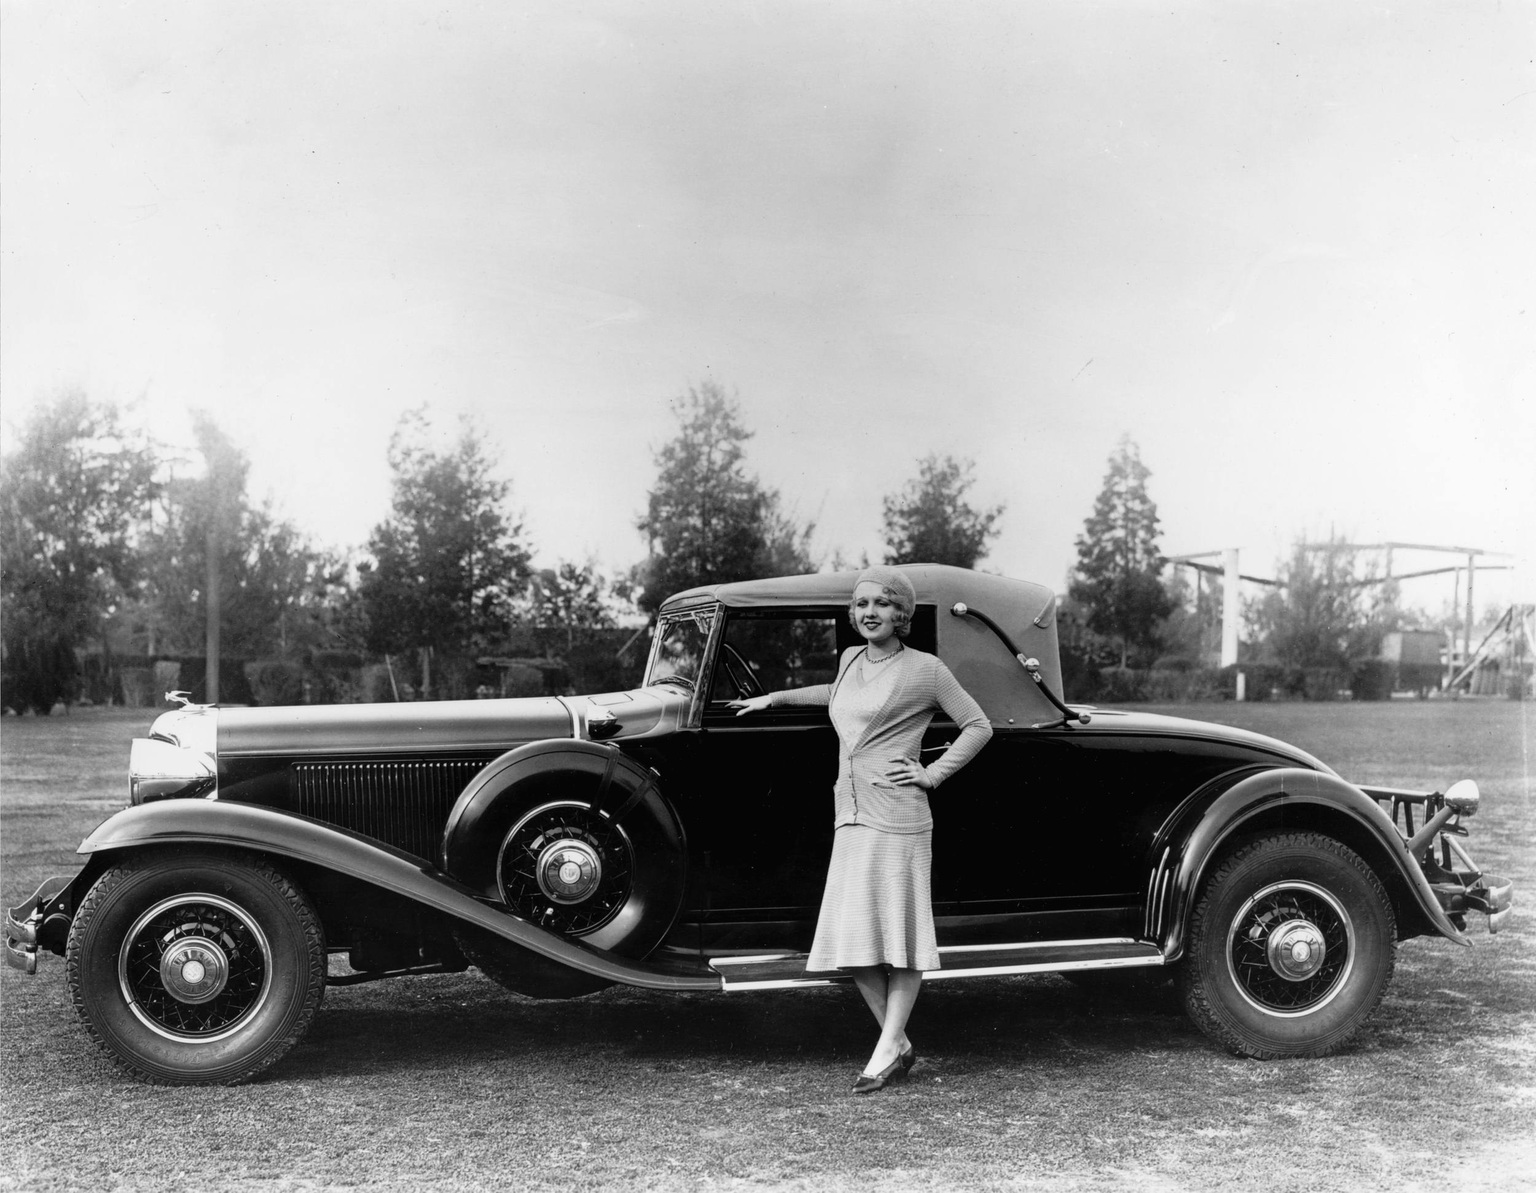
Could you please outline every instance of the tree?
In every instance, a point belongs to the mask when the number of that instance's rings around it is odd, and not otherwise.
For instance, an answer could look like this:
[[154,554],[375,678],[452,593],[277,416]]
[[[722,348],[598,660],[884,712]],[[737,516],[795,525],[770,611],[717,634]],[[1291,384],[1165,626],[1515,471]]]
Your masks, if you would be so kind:
[[652,614],[670,594],[699,585],[813,570],[807,549],[813,526],[800,526],[781,509],[779,496],[744,471],[744,444],[753,435],[741,422],[739,407],[718,384],[709,381],[692,388],[675,405],[679,433],[656,453],[659,474],[638,527],[648,538],[649,558],[638,570],[640,608]]
[[367,646],[379,652],[421,651],[424,689],[429,691],[431,652],[477,652],[505,635],[526,584],[530,552],[522,541],[523,527],[504,509],[511,484],[494,476],[496,463],[483,447],[484,438],[470,420],[463,421],[458,438],[444,451],[430,445],[430,426],[422,409],[404,414],[391,440],[388,460],[393,473],[390,517],[374,528],[367,548],[372,561],[360,567],[360,600],[367,623]]
[[1069,595],[1086,609],[1089,629],[1119,641],[1121,667],[1127,667],[1131,649],[1148,650],[1155,647],[1159,622],[1171,611],[1172,603],[1159,577],[1165,562],[1158,549],[1159,523],[1155,504],[1147,493],[1146,482],[1151,473],[1141,461],[1138,447],[1125,435],[1109,459],[1109,467],[1093,510],[1076,542],[1078,562],[1069,583]]
[[583,565],[562,561],[557,568],[535,572],[530,581],[531,617],[536,628],[557,631],[567,652],[595,631],[614,628],[617,624],[614,606],[615,600],[622,601],[627,585],[613,585],[590,563]]
[[1289,560],[1278,568],[1280,584],[1249,605],[1246,613],[1251,627],[1276,661],[1294,667],[1348,670],[1355,661],[1374,655],[1379,644],[1379,629],[1373,622],[1364,583],[1357,574],[1357,554],[1339,541],[1330,540],[1327,544],[1310,546],[1297,542]]
[[132,592],[137,576],[134,542],[156,488],[154,450],[147,440],[124,429],[114,406],[92,402],[83,394],[71,390],[36,411],[22,430],[17,450],[0,461],[0,595],[4,602],[5,702],[44,714],[73,691],[77,671],[75,651],[101,632],[107,615]]
[[936,563],[971,568],[987,554],[989,542],[1000,532],[997,524],[1004,510],[1003,504],[985,510],[974,509],[964,498],[974,483],[974,462],[931,454],[919,461],[919,475],[900,492],[883,498],[883,534],[887,547],[885,564]]
[[221,652],[234,658],[297,654],[304,649],[335,644],[331,624],[346,592],[345,567],[333,556],[315,547],[293,524],[276,516],[267,503],[253,507],[247,494],[248,458],[205,412],[193,412],[194,437],[205,467],[200,475],[172,479],[165,487],[165,509],[142,546],[147,578],[143,615],[150,637],[150,653],[200,654],[206,646],[210,603],[216,606]]

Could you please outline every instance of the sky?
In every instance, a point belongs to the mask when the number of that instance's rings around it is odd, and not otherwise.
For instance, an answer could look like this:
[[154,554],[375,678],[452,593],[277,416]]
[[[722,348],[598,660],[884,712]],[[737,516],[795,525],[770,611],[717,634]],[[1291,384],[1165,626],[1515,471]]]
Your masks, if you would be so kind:
[[[426,3],[0,3],[0,437],[8,447],[35,405],[71,387],[126,406],[168,444],[190,445],[189,411],[206,408],[252,459],[251,488],[326,546],[359,548],[389,508],[388,440],[402,412],[423,405],[446,435],[467,415],[501,465],[541,566],[567,558],[625,570],[646,552],[636,526],[681,394],[707,380],[736,393],[752,437],[748,466],[815,530],[818,556],[881,557],[881,505],[932,451],[975,461],[973,502],[1006,507],[986,568],[1060,588],[1115,444],[1127,434],[1140,446],[1170,555],[1239,547],[1244,572],[1270,576],[1293,540],[1327,536],[1486,548],[1517,571],[1478,574],[1479,604],[1533,596],[1536,504],[1536,3],[1424,3],[866,2]],[[1449,576],[1406,583],[1406,598],[1435,608],[1452,598]],[[1449,565],[1451,557],[1399,552],[1396,570]]]

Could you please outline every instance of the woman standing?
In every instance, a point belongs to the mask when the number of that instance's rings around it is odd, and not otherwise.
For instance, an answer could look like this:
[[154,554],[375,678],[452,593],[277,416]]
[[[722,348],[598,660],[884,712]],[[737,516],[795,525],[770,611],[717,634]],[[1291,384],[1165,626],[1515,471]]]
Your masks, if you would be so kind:
[[[882,1030],[869,1062],[853,1087],[855,1093],[871,1093],[911,1067],[916,1057],[904,1031],[926,970],[940,968],[931,907],[932,819],[926,794],[976,755],[993,732],[983,712],[938,658],[903,645],[916,605],[915,589],[903,572],[876,566],[859,573],[848,615],[865,644],[843,652],[835,682],[730,702],[740,715],[774,706],[827,706],[841,746],[835,790],[835,844],[807,970],[849,970]],[[959,736],[940,757],[925,767],[918,758],[923,734],[939,708],[962,729]]]

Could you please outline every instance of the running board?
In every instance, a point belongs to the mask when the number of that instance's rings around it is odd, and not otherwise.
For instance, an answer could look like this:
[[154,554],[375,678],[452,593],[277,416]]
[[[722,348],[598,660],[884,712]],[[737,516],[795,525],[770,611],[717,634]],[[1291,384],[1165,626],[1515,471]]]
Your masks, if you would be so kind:
[[[1157,945],[1124,938],[940,947],[941,968],[924,972],[925,982],[968,977],[1161,966],[1165,961]],[[762,955],[714,957],[708,963],[720,977],[725,992],[831,986],[851,980],[851,975],[839,971],[807,973],[805,953],[782,953]]]

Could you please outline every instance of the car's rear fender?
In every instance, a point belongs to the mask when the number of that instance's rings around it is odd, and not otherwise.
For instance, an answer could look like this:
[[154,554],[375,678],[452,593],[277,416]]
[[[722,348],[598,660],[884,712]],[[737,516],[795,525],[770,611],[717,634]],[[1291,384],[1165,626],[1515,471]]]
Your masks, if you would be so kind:
[[478,899],[473,891],[414,856],[309,818],[231,801],[177,800],[126,809],[99,826],[78,848],[90,857],[85,870],[60,897],[70,904],[84,891],[80,880],[101,870],[104,861],[130,851],[180,845],[193,845],[254,851],[337,874],[404,898],[449,917],[477,927],[553,961],[612,982],[663,990],[719,990],[719,978],[681,974],[641,961],[625,959],[548,932]]
[[1160,827],[1151,850],[1145,930],[1148,939],[1160,941],[1167,964],[1183,956],[1188,922],[1196,896],[1211,866],[1235,842],[1265,830],[1326,832],[1350,847],[1376,871],[1393,898],[1401,936],[1433,931],[1465,945],[1470,943],[1442,909],[1419,865],[1408,852],[1405,840],[1378,803],[1352,784],[1327,773],[1300,768],[1274,768],[1237,772],[1207,785],[1183,802]]

